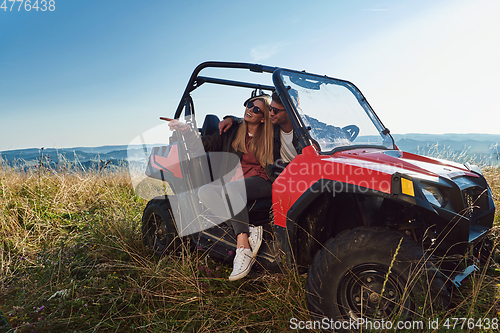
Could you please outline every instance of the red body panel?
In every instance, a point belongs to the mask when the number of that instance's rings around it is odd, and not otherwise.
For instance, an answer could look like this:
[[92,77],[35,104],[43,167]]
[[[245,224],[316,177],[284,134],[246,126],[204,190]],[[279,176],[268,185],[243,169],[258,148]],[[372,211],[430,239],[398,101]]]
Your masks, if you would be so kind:
[[273,184],[273,201],[274,223],[279,226],[286,227],[286,219],[288,211],[301,195],[313,185],[322,179],[335,181],[385,193],[391,193],[391,185],[392,175],[397,172],[413,177],[418,176],[419,178],[437,181],[439,177],[452,178],[460,176],[479,177],[461,165],[456,163],[434,159],[399,151],[392,151],[368,148],[341,151],[331,155],[320,155],[310,146],[304,149],[302,154],[297,156],[283,171]]

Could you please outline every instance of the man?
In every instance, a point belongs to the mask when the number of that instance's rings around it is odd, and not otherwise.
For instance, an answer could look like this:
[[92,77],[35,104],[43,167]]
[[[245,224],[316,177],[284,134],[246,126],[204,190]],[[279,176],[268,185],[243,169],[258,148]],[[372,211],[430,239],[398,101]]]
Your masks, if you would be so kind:
[[[273,144],[274,158],[275,163],[272,169],[275,178],[294,157],[301,153],[301,151],[298,147],[298,137],[296,133],[293,129],[292,123],[277,93],[273,92],[272,97],[270,114],[271,116],[271,121],[274,126],[274,140]],[[227,131],[232,125],[233,121],[239,121],[239,119],[228,116],[219,123],[219,127],[220,133]],[[296,94],[291,94],[294,102],[298,104],[298,100]]]
[[297,154],[301,154],[298,148],[298,138],[295,132],[294,132],[292,123],[277,93],[273,91],[271,106],[271,120],[274,126],[274,156],[275,162],[280,160],[283,163],[289,163]]

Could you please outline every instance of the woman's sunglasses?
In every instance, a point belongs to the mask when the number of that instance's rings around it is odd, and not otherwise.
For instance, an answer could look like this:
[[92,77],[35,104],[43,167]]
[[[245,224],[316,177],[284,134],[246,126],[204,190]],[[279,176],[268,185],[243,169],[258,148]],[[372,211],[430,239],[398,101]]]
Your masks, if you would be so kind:
[[262,113],[263,115],[263,111],[258,107],[254,105],[253,101],[251,101],[247,103],[246,108],[250,110],[255,114],[257,114]]

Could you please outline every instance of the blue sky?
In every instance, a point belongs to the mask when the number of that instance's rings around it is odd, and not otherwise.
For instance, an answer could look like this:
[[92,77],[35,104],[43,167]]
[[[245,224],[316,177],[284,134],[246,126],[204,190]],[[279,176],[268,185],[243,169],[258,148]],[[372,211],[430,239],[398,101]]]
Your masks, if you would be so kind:
[[500,19],[500,2],[494,0],[454,1],[292,1],[245,2],[241,1],[139,1],[55,0],[55,11],[17,11],[20,1],[14,5],[13,11],[0,9],[0,150],[24,148],[59,148],[127,144],[139,134],[159,124],[158,116],[172,116],[191,73],[200,62],[211,60],[251,62],[302,70],[352,81],[359,87],[384,123],[394,133],[481,133],[500,134],[500,113],[496,99],[500,90]]

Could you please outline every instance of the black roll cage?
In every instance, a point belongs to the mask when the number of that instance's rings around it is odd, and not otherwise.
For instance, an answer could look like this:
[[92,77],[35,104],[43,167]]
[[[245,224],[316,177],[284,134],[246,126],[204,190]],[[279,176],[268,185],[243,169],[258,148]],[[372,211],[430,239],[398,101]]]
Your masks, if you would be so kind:
[[278,68],[274,67],[266,66],[255,64],[228,62],[216,62],[212,61],[202,63],[196,67],[192,74],[179,104],[176,110],[174,117],[177,120],[180,116],[183,108],[186,102],[190,100],[190,93],[196,89],[204,83],[209,83],[240,87],[256,89],[260,89],[274,91],[276,87],[249,83],[245,82],[228,80],[208,77],[198,76],[201,71],[206,68],[212,68],[247,69],[252,72],[261,73],[267,72],[268,73],[272,73]]
[[[298,115],[292,102],[286,92],[291,87],[285,87],[280,77],[281,71],[285,70],[291,72],[299,72],[283,68],[248,63],[226,62],[211,61],[202,63],[196,67],[191,76],[174,116],[175,119],[180,118],[184,106],[188,106],[186,116],[194,114],[194,105],[190,93],[205,83],[209,83],[223,85],[266,90],[273,92],[277,92],[282,102],[296,132],[299,139],[299,146],[300,150],[310,145],[313,140],[308,133],[311,127],[306,127],[302,120]],[[259,84],[240,81],[229,80],[211,77],[199,76],[199,72],[207,68],[244,69],[257,73],[271,73],[274,86],[263,85]],[[365,98],[357,88],[350,82],[342,80],[334,79],[348,83],[359,92],[361,100],[369,107],[373,114],[384,128],[383,132],[390,135],[388,130],[382,123]],[[392,135],[393,146],[396,147]],[[302,73],[310,74],[303,71]]]

